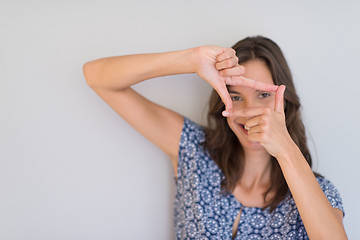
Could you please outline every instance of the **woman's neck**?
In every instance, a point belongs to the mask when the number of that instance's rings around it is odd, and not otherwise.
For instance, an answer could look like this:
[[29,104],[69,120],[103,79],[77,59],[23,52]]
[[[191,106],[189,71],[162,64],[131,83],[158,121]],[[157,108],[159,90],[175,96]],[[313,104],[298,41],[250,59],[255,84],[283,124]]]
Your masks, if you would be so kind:
[[271,156],[265,151],[245,151],[245,162],[242,176],[240,180],[240,184],[244,187],[248,189],[268,188],[270,184],[271,170]]
[[245,157],[243,173],[238,183],[235,187],[233,194],[238,201],[244,206],[249,207],[263,207],[267,205],[274,195],[274,192],[270,192],[264,200],[264,193],[267,192],[270,186],[271,168],[271,156],[267,152],[263,151],[251,152],[245,151],[244,157]]

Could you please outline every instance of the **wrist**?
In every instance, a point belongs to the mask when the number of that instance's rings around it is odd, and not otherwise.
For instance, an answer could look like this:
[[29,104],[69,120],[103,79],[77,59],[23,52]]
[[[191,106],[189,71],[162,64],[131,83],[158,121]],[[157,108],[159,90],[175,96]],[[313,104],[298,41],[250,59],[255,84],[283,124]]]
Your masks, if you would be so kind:
[[281,150],[275,157],[279,162],[282,161],[287,161],[292,159],[294,155],[301,154],[302,156],[302,154],[298,146],[292,140],[286,144],[284,144]]
[[196,73],[197,65],[197,58],[196,56],[197,48],[188,48],[190,49],[181,50],[180,53],[180,59],[175,60],[178,61],[178,64],[181,64],[182,73]]
[[189,62],[191,66],[192,73],[198,73],[198,71],[200,63],[200,59],[199,54],[201,50],[201,47],[195,47],[193,48],[187,49],[189,56]]

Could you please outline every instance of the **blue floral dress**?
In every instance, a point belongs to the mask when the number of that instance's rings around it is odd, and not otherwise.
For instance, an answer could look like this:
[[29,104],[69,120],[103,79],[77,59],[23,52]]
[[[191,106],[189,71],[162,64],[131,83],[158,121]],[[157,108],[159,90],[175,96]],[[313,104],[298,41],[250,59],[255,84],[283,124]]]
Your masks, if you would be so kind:
[[[185,118],[180,141],[176,186],[175,211],[174,219],[175,223],[176,239],[232,239],[232,230],[233,224],[238,213],[242,209],[241,216],[235,239],[309,239],[293,198],[291,196],[281,202],[275,210],[270,213],[269,208],[264,209],[255,207],[245,207],[239,202],[235,198],[232,194],[228,195],[221,194],[221,179],[224,177],[220,169],[200,144],[204,141],[204,132],[202,127],[186,118]],[[328,180],[319,177],[317,180],[332,206],[341,210],[344,212],[343,207],[342,200],[337,190]]]

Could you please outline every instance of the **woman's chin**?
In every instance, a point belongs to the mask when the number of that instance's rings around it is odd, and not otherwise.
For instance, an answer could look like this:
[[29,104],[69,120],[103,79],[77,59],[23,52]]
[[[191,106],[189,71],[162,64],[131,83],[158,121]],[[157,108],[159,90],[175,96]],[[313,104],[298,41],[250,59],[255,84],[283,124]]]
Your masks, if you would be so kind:
[[245,142],[247,143],[241,143],[242,146],[244,150],[248,150],[253,151],[257,150],[266,151],[262,145],[258,142],[254,142],[249,140],[247,141]]

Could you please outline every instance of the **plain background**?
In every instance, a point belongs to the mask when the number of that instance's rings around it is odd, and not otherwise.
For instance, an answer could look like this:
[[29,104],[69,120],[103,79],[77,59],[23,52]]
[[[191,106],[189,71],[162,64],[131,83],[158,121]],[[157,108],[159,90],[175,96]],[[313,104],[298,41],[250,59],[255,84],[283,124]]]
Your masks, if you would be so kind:
[[[171,163],[165,155],[131,128],[87,86],[82,73],[82,65],[87,61],[103,57],[125,54],[177,50],[207,44],[230,46],[246,36],[260,34],[271,38],[281,46],[290,65],[303,106],[304,121],[309,133],[309,143],[314,159],[314,169],[329,178],[340,191],[346,210],[344,223],[350,239],[359,239],[358,218],[360,214],[359,174],[359,91],[360,19],[360,2],[327,1],[132,1],[1,1],[0,6],[0,172],[0,240],[115,239],[172,239],[174,185]],[[150,99],[174,110],[200,123],[205,121],[206,104],[211,89],[197,75],[189,74],[161,78],[139,84],[135,88]]]

